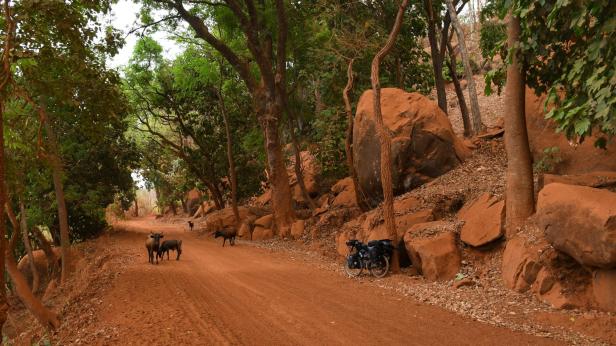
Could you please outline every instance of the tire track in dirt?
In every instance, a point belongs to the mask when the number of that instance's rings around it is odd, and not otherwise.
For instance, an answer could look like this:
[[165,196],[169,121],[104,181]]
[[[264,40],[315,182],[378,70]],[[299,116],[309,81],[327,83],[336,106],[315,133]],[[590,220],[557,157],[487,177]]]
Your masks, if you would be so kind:
[[[421,304],[392,292],[365,285],[332,272],[317,268],[313,265],[291,260],[287,254],[276,253],[240,244],[234,247],[221,247],[219,242],[208,237],[186,232],[181,225],[161,224],[146,220],[133,220],[119,224],[115,233],[127,248],[140,254],[137,262],[111,283],[112,287],[104,296],[100,314],[102,323],[117,329],[118,338],[100,344],[122,343],[126,345],[149,344],[160,345],[177,344],[188,345],[197,344],[225,345],[248,344],[254,345],[311,344],[359,344],[484,345],[503,344],[514,345],[557,344],[553,340],[535,337],[473,321],[436,307]],[[144,245],[146,235],[150,230],[165,231],[165,239],[183,239],[183,253],[180,261],[164,260],[158,265],[149,265]]]

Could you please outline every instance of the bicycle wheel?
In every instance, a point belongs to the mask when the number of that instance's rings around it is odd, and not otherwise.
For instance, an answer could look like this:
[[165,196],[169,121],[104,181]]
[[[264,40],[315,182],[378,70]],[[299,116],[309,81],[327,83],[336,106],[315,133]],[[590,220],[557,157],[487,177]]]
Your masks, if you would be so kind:
[[362,273],[363,269],[363,263],[360,262],[359,268],[352,268],[349,266],[349,262],[348,259],[345,263],[344,267],[345,271],[349,277],[356,277],[360,275]]
[[370,273],[374,276],[378,278],[382,278],[383,277],[388,273],[389,269],[389,262],[388,258],[384,255],[382,255],[375,262],[374,261],[370,267]]

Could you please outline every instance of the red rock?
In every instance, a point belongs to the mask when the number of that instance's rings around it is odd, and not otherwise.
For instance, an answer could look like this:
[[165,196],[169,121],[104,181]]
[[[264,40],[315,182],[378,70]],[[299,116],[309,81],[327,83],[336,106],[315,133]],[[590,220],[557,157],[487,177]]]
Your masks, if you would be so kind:
[[612,269],[608,270],[596,270],[593,274],[593,295],[599,309],[611,312],[616,312],[616,269]]
[[611,186],[616,186],[616,172],[604,171],[606,172],[593,172],[582,174],[568,175],[543,174],[543,186],[553,183],[560,183],[572,185],[578,185],[599,188]]
[[346,231],[341,233],[336,237],[336,247],[337,251],[340,256],[345,257],[349,254],[349,249],[346,243],[348,240],[352,239],[350,232]]
[[458,212],[458,219],[466,221],[461,231],[461,240],[465,243],[472,246],[481,246],[500,238],[503,234],[503,223],[505,214],[504,206],[504,202],[492,197],[489,193],[485,193],[471,203],[468,203]]
[[264,228],[261,226],[255,226],[254,230],[252,234],[252,240],[256,241],[272,239],[274,236],[273,230]]
[[254,223],[255,226],[260,226],[264,228],[271,228],[273,221],[273,214],[269,214],[255,220]]
[[333,201],[332,201],[331,205],[335,207],[355,207],[357,206],[354,187],[353,182],[351,177],[347,177],[337,182],[331,189],[335,196]]
[[[411,259],[412,263],[427,280],[434,281],[444,281],[452,279],[459,272],[461,264],[461,256],[455,242],[455,234],[448,232],[429,238],[415,238],[412,234],[412,229],[404,236],[405,245]],[[413,227],[422,226],[420,224]]]
[[[399,194],[421,185],[441,175],[455,167],[471,152],[454,133],[450,121],[435,102],[418,93],[408,93],[401,89],[383,88],[381,97],[383,120],[392,137],[392,152],[394,191]],[[354,163],[360,186],[370,201],[377,202],[382,199],[380,176],[380,143],[376,131],[373,110],[373,91],[367,90],[361,97],[358,103],[353,132],[353,145]]]
[[472,280],[468,278],[464,278],[464,279],[456,281],[454,281],[453,286],[453,287],[457,289],[463,287],[468,287],[476,285],[476,283]]
[[[314,198],[318,192],[321,169],[317,159],[314,155],[308,151],[301,151],[300,156],[303,179],[308,194]],[[299,192],[296,200],[303,201],[303,195],[297,183],[297,178],[295,174],[295,156],[293,151],[289,155],[289,163],[287,170],[289,177],[289,182],[291,186],[296,187]]]
[[425,209],[420,211],[399,216],[395,218],[398,235],[400,240],[408,230],[412,227],[417,224],[430,222],[434,220],[433,209]]
[[[218,230],[232,228],[236,228],[236,223],[235,216],[231,207],[215,211],[206,216],[206,221],[204,229],[205,233],[211,233]],[[240,216],[240,222],[244,222],[248,217],[252,215],[248,208],[241,206],[238,209]]]
[[539,226],[544,232],[547,240],[558,250],[568,254],[581,264],[588,266],[604,268],[611,268],[616,267],[616,193],[604,190],[581,186],[552,183],[544,187],[539,194],[537,206],[537,215]]
[[300,239],[303,235],[305,228],[305,221],[303,220],[298,220],[293,223],[293,224],[291,228],[291,237],[294,239]]
[[516,237],[511,239],[507,242],[505,250],[503,254],[502,267],[502,274],[505,286],[519,292],[524,292],[530,289],[531,285],[535,282],[537,275],[542,267],[539,260],[536,248],[527,245],[524,239],[520,237]]
[[193,189],[187,192],[186,195],[185,200],[187,212],[190,215],[194,215],[201,205],[201,199],[203,195],[198,189],[194,188]]
[[593,304],[591,297],[591,292],[587,289],[576,292],[570,292],[570,290],[565,290],[560,282],[555,282],[551,289],[547,292],[545,294],[539,295],[539,299],[549,304],[554,308],[559,309],[569,309],[580,308],[587,309],[592,308]]
[[250,225],[246,223],[242,223],[238,232],[238,237],[239,237],[245,240],[251,240],[251,229]]
[[267,189],[263,194],[258,197],[257,197],[256,201],[257,205],[261,205],[262,206],[266,205],[271,202],[271,189]]
[[[526,95],[525,110],[530,146],[534,160],[537,161],[544,157],[543,150],[552,147],[559,147],[559,155],[562,160],[555,168],[555,172],[559,174],[576,174],[597,171],[616,171],[616,141],[613,140],[608,143],[607,150],[599,149],[593,146],[599,135],[594,135],[587,139],[582,143],[576,146],[570,145],[565,136],[561,133],[556,133],[556,126],[553,121],[545,119],[544,104],[545,106],[546,95],[536,96],[531,88],[526,88]],[[600,131],[593,131],[596,133]]]
[[419,204],[419,200],[417,198],[410,196],[408,196],[408,197],[400,199],[396,199],[394,202],[394,209],[396,213],[406,212],[406,211],[414,208]]

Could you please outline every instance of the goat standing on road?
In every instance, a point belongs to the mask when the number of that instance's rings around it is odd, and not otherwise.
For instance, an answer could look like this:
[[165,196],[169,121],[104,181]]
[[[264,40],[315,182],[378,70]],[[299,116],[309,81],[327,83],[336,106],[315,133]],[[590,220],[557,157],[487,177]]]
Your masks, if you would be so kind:
[[216,231],[214,235],[216,237],[214,238],[223,237],[223,242],[222,246],[224,247],[226,241],[228,238],[231,246],[235,245],[235,239],[237,234],[237,230],[233,229],[226,229],[228,230]]
[[156,264],[158,264],[158,254],[160,246],[160,239],[164,237],[162,233],[153,233],[151,231],[146,240],[146,248],[148,252],[148,257],[149,263],[155,264],[154,263],[154,259],[156,253]]
[[189,229],[191,231],[193,231],[194,223],[192,221],[188,221]]
[[166,251],[168,259],[169,261],[169,250],[173,250],[177,252],[177,255],[176,260],[179,260],[182,250],[181,245],[182,247],[182,240],[165,240],[160,247],[160,248],[157,254],[161,259],[162,260],[165,253]]

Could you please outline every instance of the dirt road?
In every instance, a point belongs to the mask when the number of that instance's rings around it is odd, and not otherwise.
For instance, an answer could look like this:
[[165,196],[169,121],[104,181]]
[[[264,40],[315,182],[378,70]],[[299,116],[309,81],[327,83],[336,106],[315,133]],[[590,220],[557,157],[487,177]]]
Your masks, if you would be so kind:
[[[491,326],[467,319],[433,306],[424,305],[389,291],[365,285],[333,272],[292,260],[291,255],[272,252],[243,244],[222,248],[220,243],[207,236],[199,237],[186,231],[183,225],[163,225],[144,220],[122,222],[122,230],[112,235],[141,255],[136,263],[129,266],[123,274],[111,283],[112,287],[102,298],[100,319],[117,330],[118,340],[125,344],[185,345],[189,344],[214,345],[237,344],[265,345],[300,344],[375,344],[438,345],[554,344],[553,340],[538,338]],[[151,230],[164,231],[166,239],[182,239],[184,251],[180,261],[164,261],[158,265],[148,264],[144,244],[146,233]]]

